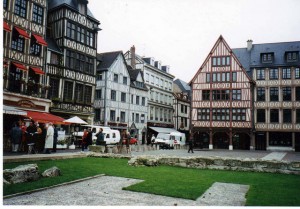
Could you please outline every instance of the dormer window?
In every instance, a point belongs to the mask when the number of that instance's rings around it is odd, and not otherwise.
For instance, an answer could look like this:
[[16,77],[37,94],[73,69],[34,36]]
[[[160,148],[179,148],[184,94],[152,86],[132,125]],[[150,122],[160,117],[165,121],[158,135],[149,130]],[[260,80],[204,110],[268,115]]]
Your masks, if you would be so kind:
[[289,62],[294,62],[298,61],[298,54],[300,53],[296,52],[286,52],[286,61]]
[[262,53],[261,56],[261,62],[264,63],[273,63],[274,57],[274,53]]

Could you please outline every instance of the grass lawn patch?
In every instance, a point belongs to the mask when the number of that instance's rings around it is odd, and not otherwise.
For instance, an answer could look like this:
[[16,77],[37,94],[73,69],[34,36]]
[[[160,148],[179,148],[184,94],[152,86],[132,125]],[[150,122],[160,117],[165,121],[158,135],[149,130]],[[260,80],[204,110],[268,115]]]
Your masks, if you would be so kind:
[[[37,163],[41,172],[53,166],[57,166],[61,170],[62,176],[50,178],[43,178],[35,182],[30,182],[11,185],[4,185],[3,191],[4,195],[12,194],[29,190],[46,187],[87,177],[102,174],[114,176],[141,179],[145,181],[123,189],[133,191],[142,192],[189,199],[195,200],[200,196],[215,182],[233,183],[240,184],[250,185],[246,205],[251,206],[300,206],[300,200],[299,190],[300,186],[300,176],[279,174],[229,171],[215,170],[206,170],[166,166],[150,167],[136,167],[128,166],[126,159],[98,158],[77,158],[73,159],[38,161]],[[4,169],[13,168],[19,165],[23,165],[27,163],[11,163],[3,165]]]

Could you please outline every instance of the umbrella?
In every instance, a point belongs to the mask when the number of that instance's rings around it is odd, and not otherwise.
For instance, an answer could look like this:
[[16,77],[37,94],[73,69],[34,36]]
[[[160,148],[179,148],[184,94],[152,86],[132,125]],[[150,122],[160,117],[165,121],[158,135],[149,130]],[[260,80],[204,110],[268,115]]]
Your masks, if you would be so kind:
[[63,122],[67,123],[80,124],[89,124],[77,116],[75,116],[73,117],[68,119],[63,121]]

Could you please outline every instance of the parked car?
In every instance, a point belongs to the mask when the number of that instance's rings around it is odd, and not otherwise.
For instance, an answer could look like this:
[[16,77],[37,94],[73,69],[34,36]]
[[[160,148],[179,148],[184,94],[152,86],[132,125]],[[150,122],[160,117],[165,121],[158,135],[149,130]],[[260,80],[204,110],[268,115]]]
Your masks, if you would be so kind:
[[[137,139],[132,137],[131,139],[130,137],[130,142],[129,143],[130,145],[134,144],[137,145],[138,141]],[[126,139],[123,139],[122,143],[125,144],[126,144]]]
[[160,149],[173,149],[174,147],[174,140],[171,140],[170,138],[170,134],[160,133],[159,133],[155,139],[154,143],[152,144],[156,144],[159,145]]

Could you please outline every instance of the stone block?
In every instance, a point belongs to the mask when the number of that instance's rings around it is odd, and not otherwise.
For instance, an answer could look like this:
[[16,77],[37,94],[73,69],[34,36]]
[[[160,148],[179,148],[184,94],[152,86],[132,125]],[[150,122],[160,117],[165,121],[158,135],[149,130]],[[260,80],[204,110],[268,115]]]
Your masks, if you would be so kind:
[[35,181],[39,179],[40,177],[37,164],[28,164],[26,165],[21,165],[13,169],[5,169],[3,172],[3,178],[7,181],[14,184],[17,183],[27,182],[30,181]]
[[53,167],[52,167],[44,171],[42,174],[43,177],[51,177],[60,176],[61,174],[61,173],[60,169],[55,166]]

